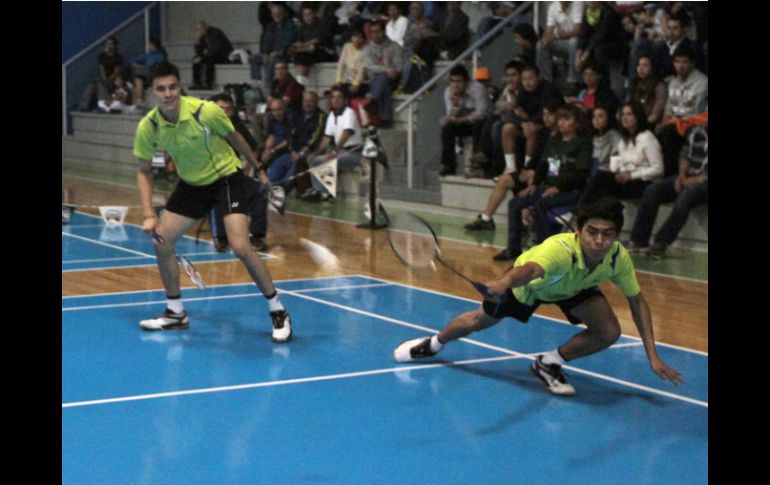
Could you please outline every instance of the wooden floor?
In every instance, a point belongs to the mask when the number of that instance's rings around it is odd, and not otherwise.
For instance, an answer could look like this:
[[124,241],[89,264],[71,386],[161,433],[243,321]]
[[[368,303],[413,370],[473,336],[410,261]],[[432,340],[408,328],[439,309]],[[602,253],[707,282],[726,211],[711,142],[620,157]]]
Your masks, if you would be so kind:
[[[267,260],[268,267],[274,279],[279,280],[343,274],[362,274],[469,298],[478,298],[477,293],[465,282],[441,267],[432,275],[409,275],[388,247],[386,231],[361,230],[351,223],[317,219],[304,215],[287,213],[284,217],[271,213],[267,240],[270,254],[279,258]],[[708,353],[708,284],[665,276],[638,273],[638,279],[644,295],[652,310],[656,340]],[[62,296],[126,291],[162,289],[158,269],[150,267],[62,273]],[[510,265],[490,262],[497,249],[468,242],[446,241],[441,243],[444,257],[471,278],[487,281],[503,274]],[[70,203],[86,205],[121,205],[138,206],[138,193],[136,189],[63,176],[62,191],[63,199]],[[196,265],[208,285],[249,282],[249,276],[239,261],[202,263]],[[299,238],[306,238],[324,245],[337,255],[341,263],[339,269],[333,273],[319,268],[299,244]],[[610,282],[601,286],[617,314],[624,334],[638,336],[624,297]],[[537,314],[563,319],[562,312],[552,304],[539,307]],[[139,223],[140,210],[131,210],[125,222]],[[83,209],[97,214],[97,209]]]

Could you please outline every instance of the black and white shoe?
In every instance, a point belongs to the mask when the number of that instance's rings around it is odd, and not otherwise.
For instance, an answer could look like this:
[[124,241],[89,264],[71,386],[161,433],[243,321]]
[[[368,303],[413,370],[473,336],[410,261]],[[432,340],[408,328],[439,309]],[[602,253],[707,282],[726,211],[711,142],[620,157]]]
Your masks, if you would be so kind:
[[273,328],[272,333],[272,341],[278,343],[283,343],[287,342],[291,339],[292,335],[291,318],[286,310],[279,310],[271,312],[270,313]]
[[431,337],[424,337],[403,341],[394,351],[394,358],[396,362],[408,362],[436,355],[438,353],[431,350],[430,345]]
[[141,321],[139,326],[143,329],[152,331],[157,330],[177,330],[189,328],[189,319],[185,310],[180,313],[173,313],[170,309],[166,308],[163,314],[156,318]]
[[546,387],[554,394],[562,396],[574,396],[576,392],[573,386],[569,384],[561,370],[561,366],[557,364],[544,364],[542,361],[543,355],[539,355],[532,364],[530,368],[533,374],[545,383]]

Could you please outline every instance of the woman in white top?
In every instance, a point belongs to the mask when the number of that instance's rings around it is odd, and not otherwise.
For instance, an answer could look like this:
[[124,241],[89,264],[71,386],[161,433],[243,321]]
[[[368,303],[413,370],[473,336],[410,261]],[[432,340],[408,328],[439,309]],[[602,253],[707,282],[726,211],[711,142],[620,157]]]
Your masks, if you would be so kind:
[[622,138],[616,127],[616,118],[615,113],[609,113],[606,107],[600,105],[594,108],[592,112],[593,142],[593,158],[598,169],[608,171],[610,170],[610,159],[612,155],[617,155],[619,142]]
[[397,2],[390,2],[387,7],[386,28],[386,34],[389,39],[396,43],[402,48],[404,44],[404,37],[406,33],[408,25],[408,19],[403,14]]
[[652,182],[661,178],[664,170],[661,146],[654,134],[650,130],[644,108],[641,104],[634,102],[626,102],[621,109],[621,138],[618,144],[618,154],[610,157],[610,171],[598,171],[586,190],[581,203],[587,203],[595,200],[603,196],[611,195],[619,198],[636,198],[641,197],[645,188]]

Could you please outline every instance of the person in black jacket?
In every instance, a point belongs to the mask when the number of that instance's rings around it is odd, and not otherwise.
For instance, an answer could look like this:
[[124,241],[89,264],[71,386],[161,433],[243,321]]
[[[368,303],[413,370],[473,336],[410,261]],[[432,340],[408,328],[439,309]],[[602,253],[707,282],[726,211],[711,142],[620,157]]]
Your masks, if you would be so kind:
[[213,87],[214,72],[214,64],[219,63],[229,63],[228,56],[233,50],[232,44],[222,30],[208,25],[204,20],[199,20],[196,27],[198,37],[195,47],[195,55],[193,59],[193,85],[189,89],[210,89]]
[[612,63],[623,62],[628,53],[628,46],[625,32],[622,26],[620,16],[611,8],[607,2],[595,1],[597,2],[588,2],[583,14],[582,28],[578,43],[578,48],[576,56],[576,70],[581,71],[585,63],[591,58],[595,59],[600,65],[606,68]]

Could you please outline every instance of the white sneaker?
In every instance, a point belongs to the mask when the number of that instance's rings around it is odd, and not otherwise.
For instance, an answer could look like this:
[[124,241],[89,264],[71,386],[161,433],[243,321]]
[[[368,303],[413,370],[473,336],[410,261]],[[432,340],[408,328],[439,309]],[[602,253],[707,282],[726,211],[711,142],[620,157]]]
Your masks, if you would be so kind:
[[436,355],[438,352],[433,352],[430,348],[430,343],[431,337],[422,337],[402,342],[394,351],[394,357],[395,361],[400,363],[413,361],[419,359]]
[[272,334],[272,341],[278,343],[288,342],[292,338],[291,318],[286,310],[277,310],[279,311],[270,312],[273,327]]
[[143,320],[140,323],[140,327],[145,330],[172,330],[185,329],[189,328],[189,319],[185,310],[178,314],[171,311],[170,309],[166,308],[163,314],[158,317],[153,319]]
[[533,374],[545,383],[549,390],[556,395],[567,396],[574,396],[576,392],[573,386],[568,383],[564,375],[561,371],[561,366],[556,364],[543,364],[542,359],[543,355],[539,355],[530,368]]

